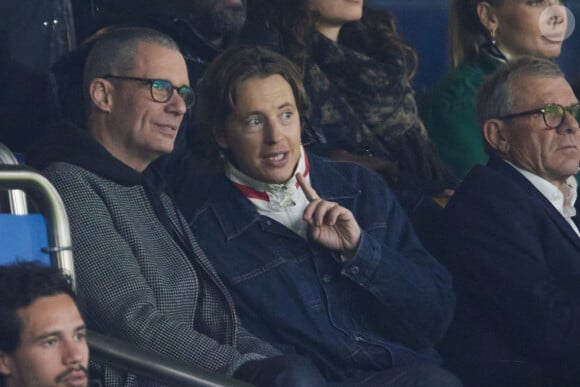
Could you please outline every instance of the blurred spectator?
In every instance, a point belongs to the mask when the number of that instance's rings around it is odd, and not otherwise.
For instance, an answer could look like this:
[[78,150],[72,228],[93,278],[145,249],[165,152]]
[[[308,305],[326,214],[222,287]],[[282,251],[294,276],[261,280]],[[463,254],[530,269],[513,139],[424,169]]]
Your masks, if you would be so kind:
[[263,48],[243,47],[229,49],[211,64],[200,86],[197,116],[214,137],[225,159],[225,173],[207,188],[210,198],[194,217],[191,225],[202,246],[231,290],[242,320],[251,331],[287,353],[305,354],[317,363],[329,378],[346,386],[459,386],[460,382],[452,375],[438,367],[439,357],[433,347],[445,332],[453,315],[454,297],[449,274],[420,244],[407,217],[394,196],[380,177],[356,164],[328,160],[316,156],[301,146],[301,123],[307,118],[308,98],[298,70],[286,57]]
[[69,0],[23,0],[15,2],[10,1],[0,2],[0,113],[3,118],[0,128],[0,140],[14,152],[23,153],[27,151],[34,141],[43,136],[47,131],[47,126],[55,109],[54,102],[50,94],[51,86],[47,76],[50,66],[76,46],[71,6]]
[[89,352],[86,340],[86,328],[68,279],[56,269],[47,267],[38,263],[22,262],[0,267],[0,385],[7,387],[65,386],[86,387],[88,382],[88,368]]
[[[78,284],[86,299],[89,325],[97,331],[132,343],[138,347],[177,361],[239,378],[259,386],[298,386],[301,377],[321,378],[316,369],[301,360],[277,356],[278,352],[264,342],[246,333],[238,322],[231,297],[197,243],[179,212],[168,197],[162,193],[159,181],[142,172],[160,155],[171,152],[182,119],[194,100],[185,61],[174,40],[154,30],[132,27],[112,30],[99,37],[86,61],[84,87],[87,116],[86,129],[67,125],[30,160],[33,166],[41,169],[58,190],[66,206],[71,225]],[[134,386],[144,382],[140,378],[103,365],[97,371],[109,386]]]
[[[549,7],[560,1],[480,0],[452,0],[449,16],[449,39],[451,71],[429,94],[421,108],[421,116],[442,157],[452,168],[459,177],[463,177],[476,164],[485,164],[488,158],[484,150],[481,134],[475,115],[475,97],[477,88],[489,74],[493,72],[500,64],[524,55],[531,55],[546,58],[559,57],[566,30],[566,13],[562,7],[552,7],[556,12],[551,19],[542,19],[541,15]],[[552,26],[557,29],[557,34],[547,34],[546,29]]]
[[[0,115],[4,118],[0,124],[0,141],[14,152],[26,152],[31,144],[31,138],[39,138],[44,135],[49,118],[50,110],[47,105],[49,90],[49,85],[44,75],[14,60],[11,55],[8,44],[8,31],[0,30]],[[31,114],[30,106],[35,106],[34,114]]]

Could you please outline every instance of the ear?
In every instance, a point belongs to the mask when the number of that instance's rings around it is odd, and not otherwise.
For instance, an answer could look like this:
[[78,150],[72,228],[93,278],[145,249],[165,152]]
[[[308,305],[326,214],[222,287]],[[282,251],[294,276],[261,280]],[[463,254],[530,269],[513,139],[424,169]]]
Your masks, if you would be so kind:
[[11,374],[11,357],[6,353],[2,351],[0,351],[0,375],[2,375],[7,376]]
[[93,104],[99,109],[106,112],[111,112],[113,103],[113,91],[114,87],[110,82],[105,79],[101,78],[96,78],[91,81],[89,88],[89,96]]
[[491,119],[484,122],[482,130],[483,136],[488,145],[496,152],[501,155],[506,155],[509,151],[510,148],[509,143],[509,136],[507,132],[507,129],[503,121],[496,119]]
[[483,1],[478,3],[476,10],[478,16],[481,23],[489,32],[496,31],[499,25],[499,21],[497,17],[495,8],[487,2]]
[[219,147],[224,148],[222,149],[227,149],[229,148],[227,139],[226,128],[222,128],[224,129],[214,129],[213,132],[214,138]]

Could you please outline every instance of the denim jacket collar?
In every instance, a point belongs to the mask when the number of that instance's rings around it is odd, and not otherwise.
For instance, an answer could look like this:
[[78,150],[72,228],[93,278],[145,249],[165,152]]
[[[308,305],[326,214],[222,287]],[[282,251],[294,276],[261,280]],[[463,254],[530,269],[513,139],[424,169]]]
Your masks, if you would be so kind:
[[[212,190],[214,194],[209,200],[209,205],[217,218],[221,228],[228,240],[236,238],[256,222],[260,221],[261,217],[252,203],[223,175],[215,183]],[[310,162],[311,184],[321,198],[331,201],[354,199],[359,192],[357,187],[355,187],[340,174],[329,165],[322,162],[320,158],[308,152],[308,157]]]

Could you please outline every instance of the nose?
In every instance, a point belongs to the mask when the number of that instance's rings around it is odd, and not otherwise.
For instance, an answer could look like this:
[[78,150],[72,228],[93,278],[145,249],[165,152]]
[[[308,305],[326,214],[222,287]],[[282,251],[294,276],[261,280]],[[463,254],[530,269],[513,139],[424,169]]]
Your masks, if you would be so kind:
[[166,111],[173,114],[178,115],[184,115],[187,110],[184,99],[179,95],[179,93],[174,90],[169,101],[167,101],[166,106]]
[[88,352],[88,347],[86,341],[67,340],[63,342],[62,349],[62,358],[63,364],[67,365],[76,364],[81,364],[85,356]]
[[568,111],[566,111],[565,114],[565,119],[561,127],[560,128],[560,132],[565,133],[572,133],[574,134],[580,130],[580,125],[577,119]]
[[276,143],[280,141],[282,137],[282,130],[281,124],[274,120],[268,119],[265,126],[264,135],[264,141],[267,143],[272,144]]

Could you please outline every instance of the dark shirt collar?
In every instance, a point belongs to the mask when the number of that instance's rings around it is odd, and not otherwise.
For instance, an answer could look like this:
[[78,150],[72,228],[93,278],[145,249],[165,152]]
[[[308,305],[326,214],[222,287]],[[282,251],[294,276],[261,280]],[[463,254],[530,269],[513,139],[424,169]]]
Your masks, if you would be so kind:
[[154,183],[159,183],[159,177],[153,171],[142,174],[116,158],[104,147],[90,136],[88,131],[68,122],[63,122],[51,131],[51,135],[34,148],[28,159],[28,164],[37,169],[41,170],[56,162],[66,162],[80,167],[100,176],[114,181],[120,184],[129,186],[142,184],[144,178],[152,179]]

